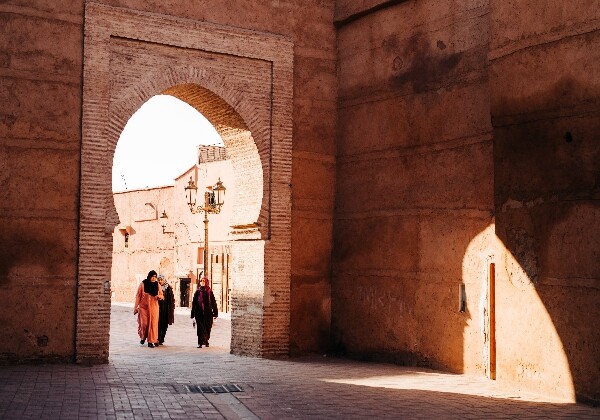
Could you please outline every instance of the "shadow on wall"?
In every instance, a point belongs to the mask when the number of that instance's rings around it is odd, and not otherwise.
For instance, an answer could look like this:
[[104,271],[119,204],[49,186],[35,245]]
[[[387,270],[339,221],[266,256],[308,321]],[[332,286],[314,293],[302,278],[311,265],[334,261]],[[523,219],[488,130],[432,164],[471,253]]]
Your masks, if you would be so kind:
[[[348,110],[341,108],[341,122],[351,127],[341,135],[349,137],[338,144],[340,154],[336,169],[336,211],[334,224],[332,286],[332,350],[336,352],[365,360],[383,360],[408,365],[426,366],[456,372],[472,372],[479,369],[482,343],[475,306],[467,306],[464,312],[459,312],[458,297],[461,283],[471,282],[467,290],[476,296],[479,285],[479,272],[476,280],[463,273],[463,259],[472,240],[489,225],[492,218],[492,142],[447,147],[442,150],[429,149],[434,143],[441,146],[446,139],[485,133],[489,128],[485,113],[460,121],[453,121],[460,113],[448,113],[444,108],[466,87],[471,88],[483,83],[486,74],[487,44],[483,41],[461,51],[433,37],[433,31],[415,33],[407,41],[406,34],[391,33],[382,40],[380,48],[371,48],[369,53],[374,62],[384,57],[392,62],[391,71],[378,62],[372,75],[347,82],[341,93],[341,102],[348,101]],[[372,109],[386,110],[383,115],[372,115],[372,110],[349,102],[350,98],[361,98],[360,103],[373,102]],[[383,140],[381,145],[357,140],[363,125],[367,135]],[[451,133],[450,125],[464,127],[462,132]],[[380,161],[369,160],[370,151],[376,151]],[[359,153],[366,153],[366,159],[357,157]],[[360,198],[358,207],[352,198]],[[487,107],[487,102],[482,100],[481,107]],[[479,118],[484,124],[472,123]],[[452,94],[436,94],[438,90]],[[374,34],[386,31],[379,28]]]
[[[439,215],[435,217],[417,217],[416,221],[411,217],[396,216],[376,218],[339,220],[335,233],[336,264],[332,281],[332,352],[362,360],[394,362],[402,365],[427,367],[455,372],[465,372],[465,329],[476,320],[475,305],[459,313],[458,290],[463,278],[463,258],[472,239],[488,225],[489,221],[460,218]],[[484,343],[478,343],[475,348],[480,349]],[[373,251],[365,255],[364,249]],[[472,340],[481,340],[479,335]]]
[[[600,271],[600,146],[597,136],[600,131],[600,111],[597,106],[591,108],[584,98],[600,98],[600,93],[569,78],[564,78],[557,82],[553,90],[518,100],[501,99],[496,114],[509,116],[494,118],[494,124],[496,181],[495,185],[496,233],[519,267],[507,265],[508,280],[518,289],[534,288],[551,319],[567,358],[575,394],[578,400],[600,401]],[[543,117],[523,119],[515,113],[529,109],[550,109]],[[565,107],[574,103],[584,111],[573,110]],[[568,112],[576,115],[562,116]],[[520,311],[526,316],[525,308]]]
[[[600,123],[597,110],[560,118],[563,104],[558,96],[573,102],[583,87],[563,78],[549,94],[533,95],[531,104],[510,104],[503,96],[494,103],[513,111],[500,112],[505,117],[494,117],[494,193],[495,221],[478,219],[477,223],[441,210],[426,214],[370,215],[371,207],[354,213],[343,191],[360,193],[360,180],[351,173],[379,181],[370,184],[370,193],[379,198],[378,205],[382,208],[390,207],[390,197],[401,196],[407,204],[418,200],[418,188],[402,185],[402,179],[389,179],[380,174],[378,166],[370,167],[360,161],[338,167],[338,179],[343,179],[336,202],[341,215],[335,222],[332,285],[332,350],[358,359],[391,361],[407,365],[425,366],[459,372],[480,372],[486,356],[479,322],[483,323],[482,302],[470,302],[464,315],[457,311],[457,293],[459,282],[464,281],[473,296],[485,296],[484,262],[488,256],[496,256],[497,274],[497,378],[526,389],[556,396],[564,400],[598,401],[600,396],[600,304],[600,143],[597,139]],[[475,246],[479,265],[467,266],[471,246]],[[477,245],[473,244],[482,233],[489,237]],[[550,109],[532,116],[528,109]],[[398,167],[408,166],[400,157]]]
[[[8,364],[28,362],[71,362],[73,358],[76,280],[74,261],[76,250],[74,238],[63,238],[60,229],[46,229],[27,219],[21,226],[21,222],[5,223],[0,235],[0,241],[11,246],[0,246],[0,303],[2,324],[7,330],[0,346],[0,364]],[[66,249],[64,242],[72,244],[73,249]],[[6,231],[9,224],[12,231]]]
[[[427,33],[415,33],[409,40],[402,52],[395,59],[393,63],[393,74],[389,81],[394,90],[410,87],[410,91],[414,93],[426,92],[439,85],[439,81],[460,73],[464,71],[464,65],[470,64],[470,55],[463,52],[457,53],[440,54],[439,52],[445,50],[446,46],[443,41],[438,41],[437,47],[440,51],[431,51],[431,42]],[[399,42],[397,34],[392,34],[383,42],[383,47],[392,51],[396,50]],[[481,51],[476,51],[475,55],[481,55]],[[457,77],[450,77],[454,81]]]
[[72,263],[76,250],[68,250],[55,234],[44,235],[44,230],[13,226],[13,230],[8,232],[4,229],[0,234],[0,240],[6,244],[13,244],[9,247],[0,247],[0,282],[9,283],[11,276],[21,276],[29,278],[38,276],[45,277],[52,276],[67,275],[66,268],[72,268]]

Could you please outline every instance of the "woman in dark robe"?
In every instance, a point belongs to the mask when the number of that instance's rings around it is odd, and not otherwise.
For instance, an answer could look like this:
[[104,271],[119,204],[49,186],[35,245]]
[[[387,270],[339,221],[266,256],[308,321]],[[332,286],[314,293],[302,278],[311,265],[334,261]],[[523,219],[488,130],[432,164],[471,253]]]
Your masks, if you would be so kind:
[[158,281],[163,294],[164,299],[159,301],[158,339],[158,344],[163,345],[168,326],[174,324],[174,318],[175,300],[172,288],[163,275],[158,275]]
[[196,291],[193,298],[191,313],[191,317],[195,320],[192,325],[197,327],[198,344],[198,348],[200,348],[204,345],[209,348],[209,343],[210,335],[213,323],[213,318],[218,318],[218,311],[215,298],[209,284],[209,280],[206,276],[200,279],[200,286]]

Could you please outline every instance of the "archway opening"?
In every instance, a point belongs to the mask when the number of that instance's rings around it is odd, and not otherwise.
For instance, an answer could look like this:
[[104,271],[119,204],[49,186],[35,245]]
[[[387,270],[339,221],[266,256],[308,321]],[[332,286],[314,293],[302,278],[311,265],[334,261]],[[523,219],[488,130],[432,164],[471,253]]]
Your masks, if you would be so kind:
[[[232,351],[240,354],[261,355],[265,260],[264,236],[269,236],[269,204],[268,183],[264,181],[263,173],[269,166],[269,161],[259,155],[255,140],[241,117],[227,102],[211,91],[196,84],[187,83],[173,86],[159,93],[176,101],[182,101],[206,118],[222,140],[223,146],[209,146],[198,149],[196,162],[173,180],[173,185],[168,188],[153,188],[137,191],[135,201],[120,196],[134,193],[115,194],[115,203],[127,203],[130,207],[126,222],[115,207],[112,219],[119,222],[114,229],[113,250],[117,249],[121,240],[124,246],[126,237],[130,248],[134,246],[137,230],[131,225],[137,223],[154,252],[144,249],[143,258],[135,264],[136,273],[130,273],[128,291],[130,295],[146,273],[140,266],[155,266],[180,282],[177,292],[188,291],[179,297],[189,305],[201,275],[209,275],[215,289],[225,299],[221,304],[232,316],[233,329],[231,347]],[[214,185],[220,179],[227,187],[227,203],[218,214],[207,214],[211,238],[205,246],[206,225],[201,211],[197,212],[203,199],[204,187]],[[192,213],[186,201],[185,188],[191,182],[199,187]],[[123,263],[113,261],[113,275]],[[131,248],[120,255],[112,253],[114,258],[127,255]],[[115,118],[122,119],[122,114],[112,114]],[[124,109],[115,106],[115,112]],[[172,255],[165,257],[165,250]],[[132,205],[140,210],[133,211]]]
[[[229,272],[231,257],[228,235],[231,215],[235,206],[235,189],[232,166],[220,137],[204,116],[186,103],[170,95],[157,95],[145,102],[128,121],[116,146],[112,167],[114,204],[120,222],[113,232],[111,282],[112,324],[117,309],[113,306],[132,307],[139,285],[150,270],[155,270],[167,283],[164,287],[165,299],[159,303],[161,318],[158,331],[160,343],[185,345],[185,341],[180,339],[174,343],[166,337],[169,323],[175,320],[176,314],[189,316],[194,294],[202,276],[208,276],[221,319],[229,320],[231,308],[230,295],[232,284]],[[218,180],[229,187],[224,191],[229,193],[223,206],[208,209],[205,226],[201,212],[196,211],[203,205],[203,186],[214,184]],[[184,193],[189,180],[199,186],[198,205],[190,209]],[[230,322],[219,322],[219,335],[231,337]],[[219,340],[218,346],[230,351],[230,341]],[[210,242],[205,243],[210,230]],[[135,341],[132,332],[131,343]]]

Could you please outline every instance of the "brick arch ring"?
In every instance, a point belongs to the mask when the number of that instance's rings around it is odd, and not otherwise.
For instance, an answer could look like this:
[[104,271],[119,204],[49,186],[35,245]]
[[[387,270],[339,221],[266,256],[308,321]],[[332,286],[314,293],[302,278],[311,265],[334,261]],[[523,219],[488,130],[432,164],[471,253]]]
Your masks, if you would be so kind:
[[[221,136],[230,157],[234,163],[238,161],[251,162],[251,166],[239,171],[234,170],[236,182],[243,187],[235,189],[240,192],[236,197],[236,202],[243,212],[238,211],[234,217],[235,225],[256,225],[262,239],[268,239],[270,232],[271,191],[270,187],[272,150],[270,146],[271,138],[270,122],[255,113],[255,106],[241,93],[228,85],[225,78],[212,71],[191,66],[181,66],[149,74],[129,89],[120,99],[110,104],[109,121],[107,133],[107,150],[109,161],[114,154],[119,137],[129,119],[144,103],[157,94],[167,94],[178,98],[194,108],[209,120]],[[107,221],[107,230],[111,230],[119,223],[112,199],[107,199],[108,213],[112,215]],[[210,99],[211,104],[217,102],[217,110],[214,105],[202,104],[203,99]],[[247,191],[262,192],[262,197],[254,197]],[[190,99],[186,93],[192,91],[197,94]],[[233,134],[225,127],[236,127]]]

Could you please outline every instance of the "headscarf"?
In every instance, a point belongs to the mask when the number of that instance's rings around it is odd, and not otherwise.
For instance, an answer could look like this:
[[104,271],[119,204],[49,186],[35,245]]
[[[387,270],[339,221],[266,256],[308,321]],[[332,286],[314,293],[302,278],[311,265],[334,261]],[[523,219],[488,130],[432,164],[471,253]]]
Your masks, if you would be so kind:
[[211,292],[209,279],[205,276],[201,278],[201,280],[205,280],[205,285],[203,289],[201,285],[198,289],[199,293],[198,294],[198,303],[199,303],[202,310],[204,311],[204,294],[205,296],[205,293],[209,300],[210,298],[210,292]]
[[[204,286],[207,293],[210,293],[211,290],[210,285],[210,280],[205,276],[204,275],[201,279],[205,280],[205,286]],[[200,288],[202,287],[201,285]]]
[[163,280],[163,284],[161,286],[163,292],[166,292],[167,288],[168,290],[169,285],[165,277],[162,274],[158,276],[158,281]]
[[158,282],[152,282],[151,279],[152,277],[157,275],[157,273],[153,270],[151,270],[148,274],[146,279],[144,281],[143,279],[144,288],[144,292],[151,295],[152,296],[157,296],[158,294]]

